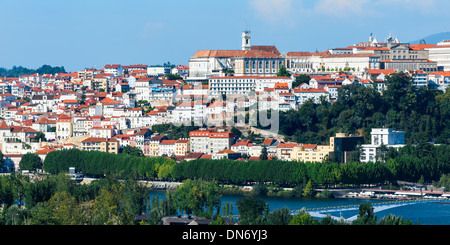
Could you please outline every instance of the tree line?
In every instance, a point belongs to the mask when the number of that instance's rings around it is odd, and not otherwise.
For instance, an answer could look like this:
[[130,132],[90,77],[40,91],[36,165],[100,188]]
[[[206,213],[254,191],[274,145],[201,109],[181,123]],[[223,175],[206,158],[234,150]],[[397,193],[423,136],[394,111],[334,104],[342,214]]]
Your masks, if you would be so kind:
[[114,176],[119,178],[152,179],[184,181],[182,180],[199,178],[210,181],[214,180],[224,184],[237,184],[270,183],[283,186],[293,186],[305,184],[310,180],[315,184],[324,186],[335,185],[349,185],[382,184],[399,180],[418,182],[421,178],[429,182],[438,180],[445,174],[450,173],[450,146],[422,143],[416,146],[408,145],[396,151],[389,151],[385,153],[386,162],[372,162],[366,163],[352,162],[344,164],[340,164],[328,161],[317,163],[276,160],[240,161],[225,159],[199,159],[177,163],[173,159],[162,157],[143,157],[138,155],[120,154],[115,154],[96,151],[83,151],[75,149],[55,151],[48,154],[42,167],[45,172],[55,174],[66,171],[73,167],[86,175],[99,177]]
[[18,77],[24,75],[29,75],[37,73],[41,75],[46,74],[51,74],[53,75],[57,73],[66,73],[64,66],[60,66],[60,67],[57,66],[53,67],[49,65],[44,65],[36,69],[33,69],[27,68],[20,66],[14,66],[10,69],[0,67],[0,77]]

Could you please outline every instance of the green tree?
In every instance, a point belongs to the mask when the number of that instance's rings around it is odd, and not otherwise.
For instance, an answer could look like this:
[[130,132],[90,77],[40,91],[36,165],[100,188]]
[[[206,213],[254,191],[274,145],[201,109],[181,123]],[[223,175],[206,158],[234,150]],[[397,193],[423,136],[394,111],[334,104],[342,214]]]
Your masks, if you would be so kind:
[[306,197],[314,197],[315,193],[315,190],[311,180],[311,178],[307,183],[303,191],[303,196]]
[[260,160],[268,160],[268,152],[266,146],[263,146],[262,151],[261,149],[261,153],[259,157]]
[[237,201],[236,203],[238,207],[238,213],[239,213],[242,224],[251,224],[257,222],[257,219],[262,217],[262,214],[264,210],[264,201],[261,199],[253,195],[249,195],[244,198]]
[[124,189],[120,184],[114,184],[106,188],[101,188],[99,195],[95,199],[93,203],[91,220],[92,224],[97,225],[128,225],[133,224],[134,220],[134,215],[131,211],[131,205],[129,199],[125,198]]
[[121,153],[130,155],[134,156],[143,157],[144,155],[141,149],[137,147],[126,145],[128,146],[124,146]]
[[277,72],[277,76],[282,77],[290,77],[290,73],[289,73],[284,65],[282,65],[279,69],[278,74]]
[[56,224],[63,225],[77,225],[84,224],[84,220],[83,213],[81,207],[76,200],[70,193],[64,192],[57,192],[48,202],[48,207],[52,212],[52,218]]
[[299,86],[304,83],[308,84],[309,86],[309,80],[310,82],[311,78],[309,75],[305,74],[302,74],[298,75],[295,79],[295,80],[292,86],[294,88],[295,88]]
[[25,170],[35,171],[38,169],[42,169],[42,161],[40,157],[38,155],[30,153],[26,153],[28,154],[23,155],[19,164],[20,169]]
[[179,209],[187,214],[193,214],[199,216],[212,217],[213,213],[216,208],[220,207],[220,195],[218,191],[218,187],[217,182],[213,181],[195,180],[187,179],[175,190],[173,195]]
[[313,217],[303,210],[301,210],[299,214],[294,215],[288,224],[291,225],[314,225],[318,224],[317,219],[316,221]]
[[42,132],[38,132],[34,138],[34,141],[39,142],[40,139],[42,142],[48,141],[47,140],[44,133]]
[[361,203],[359,207],[359,214],[357,215],[357,219],[352,222],[353,225],[375,225],[377,221],[377,217],[374,212],[374,209],[371,203]]
[[165,77],[166,79],[171,80],[181,80],[183,79],[180,75],[176,74],[168,73],[170,74],[166,74]]

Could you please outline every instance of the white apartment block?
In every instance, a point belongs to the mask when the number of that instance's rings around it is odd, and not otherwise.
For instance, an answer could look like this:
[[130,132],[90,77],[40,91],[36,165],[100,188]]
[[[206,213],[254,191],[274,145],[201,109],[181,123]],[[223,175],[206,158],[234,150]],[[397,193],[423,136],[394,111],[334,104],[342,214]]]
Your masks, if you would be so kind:
[[164,140],[160,142],[158,148],[158,152],[160,156],[166,156],[171,157],[169,156],[174,156],[176,151],[176,140]]
[[395,131],[389,128],[373,128],[371,132],[371,144],[365,144],[361,146],[361,150],[360,161],[363,162],[373,162],[377,161],[377,152],[380,146],[384,145],[388,147],[400,147],[404,146],[405,142],[404,138],[405,132],[399,131]]
[[106,64],[104,68],[104,72],[108,74],[113,74],[114,76],[118,76],[123,74],[123,67],[119,64]]
[[424,49],[429,51],[429,60],[431,60],[437,62],[438,70],[439,71],[450,71],[450,40],[444,40],[435,46],[428,48]]
[[[325,89],[319,89],[311,88],[309,89],[295,89],[293,90],[296,100],[296,104],[301,105],[306,101],[310,99],[312,99],[314,103],[319,103],[322,97],[327,101],[329,101],[330,97],[330,96],[329,92]],[[336,93],[337,95],[337,90]]]

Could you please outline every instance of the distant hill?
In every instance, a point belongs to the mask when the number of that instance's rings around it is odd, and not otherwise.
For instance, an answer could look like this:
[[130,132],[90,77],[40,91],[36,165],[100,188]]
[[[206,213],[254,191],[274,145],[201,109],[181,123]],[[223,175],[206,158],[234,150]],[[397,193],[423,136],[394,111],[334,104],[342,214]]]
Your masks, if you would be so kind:
[[420,40],[425,40],[426,44],[436,44],[444,40],[450,40],[450,32],[441,32],[443,33],[438,33],[430,35],[424,38],[414,41],[408,42],[411,44],[419,44]]

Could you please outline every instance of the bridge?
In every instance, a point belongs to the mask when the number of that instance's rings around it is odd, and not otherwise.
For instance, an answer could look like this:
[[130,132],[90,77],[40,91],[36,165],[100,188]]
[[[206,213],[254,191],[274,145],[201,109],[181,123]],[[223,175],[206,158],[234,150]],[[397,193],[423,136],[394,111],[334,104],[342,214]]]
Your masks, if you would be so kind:
[[[351,222],[357,218],[358,214],[354,215],[347,219],[330,215],[330,213],[336,212],[357,211],[359,210],[359,203],[354,205],[337,206],[331,207],[324,207],[304,209],[303,210],[313,217],[318,218],[324,218],[329,214],[334,220],[339,220],[343,219]],[[392,201],[376,203],[371,203],[374,209],[374,213],[398,207],[420,203],[431,201],[437,201],[434,199],[423,199],[419,200],[410,200]],[[294,215],[297,214],[302,210],[295,210],[291,213]]]

